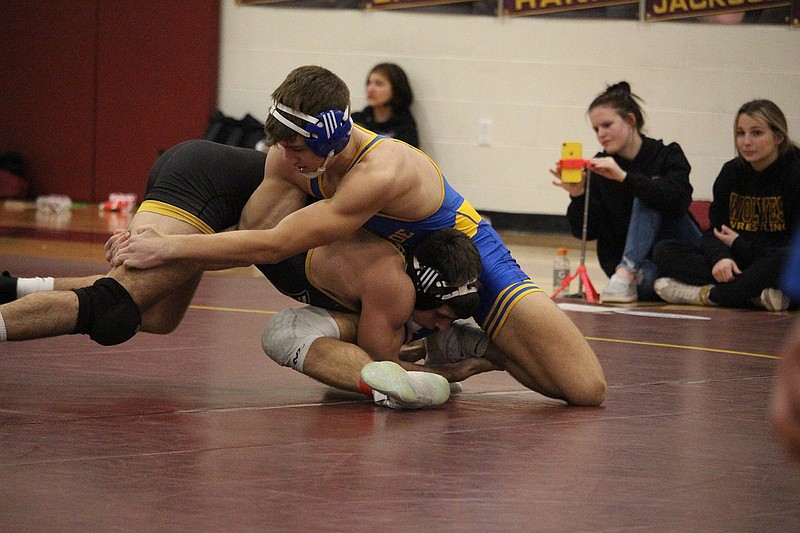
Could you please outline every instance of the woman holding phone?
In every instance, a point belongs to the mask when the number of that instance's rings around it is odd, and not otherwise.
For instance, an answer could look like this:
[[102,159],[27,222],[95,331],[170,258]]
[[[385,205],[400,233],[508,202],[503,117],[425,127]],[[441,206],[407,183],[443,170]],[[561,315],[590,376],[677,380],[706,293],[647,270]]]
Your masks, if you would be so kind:
[[[629,83],[623,81],[609,87],[592,101],[588,109],[589,120],[603,150],[585,163],[591,180],[588,210],[587,240],[597,240],[597,252],[600,265],[611,280],[601,292],[602,302],[622,303],[659,299],[652,287],[659,274],[650,258],[656,242],[669,238],[698,242],[702,233],[689,213],[693,190],[689,180],[690,165],[678,143],[667,144],[643,135],[644,117],[639,97],[632,93]],[[573,236],[582,237],[585,196],[585,178],[578,182],[561,181],[561,165],[550,172],[559,179],[554,184],[566,190],[571,195],[567,215]]]

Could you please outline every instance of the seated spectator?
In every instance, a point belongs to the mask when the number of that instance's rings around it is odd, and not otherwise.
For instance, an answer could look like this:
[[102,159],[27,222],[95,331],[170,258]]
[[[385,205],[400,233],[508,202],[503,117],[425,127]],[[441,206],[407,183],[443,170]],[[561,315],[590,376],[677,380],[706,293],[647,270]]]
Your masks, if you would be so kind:
[[714,183],[713,198],[709,213],[711,229],[705,233],[699,246],[667,241],[656,246],[654,256],[658,269],[665,277],[656,281],[655,290],[667,303],[735,307],[760,307],[774,312],[789,308],[790,300],[779,288],[779,278],[791,238],[800,217],[800,148],[792,142],[788,134],[787,120],[779,107],[769,100],[754,100],[743,105],[737,113],[734,125],[734,139],[738,156],[724,165]]
[[[612,86],[595,98],[588,108],[589,119],[603,150],[587,162],[591,174],[588,211],[587,240],[597,240],[597,252],[600,265],[611,280],[601,292],[601,301],[621,303],[658,299],[653,290],[653,283],[659,276],[651,257],[654,245],[661,240],[671,238],[694,242],[699,241],[701,233],[688,211],[693,190],[689,180],[690,165],[678,143],[667,144],[643,135],[644,117],[637,96],[632,93],[629,84],[623,81]],[[586,177],[579,183],[561,182],[561,168],[550,171],[560,180],[553,183],[566,190],[571,196],[567,217],[574,237],[582,238]]]
[[407,77],[402,68],[395,64],[389,63],[382,63],[374,66],[368,77],[366,85],[367,101],[368,106],[364,110],[352,114],[353,121],[357,124],[374,132],[403,141],[415,147],[419,147],[419,142],[416,123],[410,111],[410,107],[413,101],[413,94]]

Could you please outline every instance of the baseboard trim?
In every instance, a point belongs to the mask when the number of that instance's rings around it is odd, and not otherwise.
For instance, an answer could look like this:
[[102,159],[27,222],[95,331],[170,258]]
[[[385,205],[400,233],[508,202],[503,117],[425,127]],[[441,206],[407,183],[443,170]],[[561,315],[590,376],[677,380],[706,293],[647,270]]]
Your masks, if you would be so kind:
[[543,233],[560,234],[570,234],[570,228],[567,219],[565,215],[553,215],[521,213],[511,213],[491,211],[480,211],[481,215],[489,218],[492,225],[497,231],[507,231],[525,233],[534,233],[539,234]]

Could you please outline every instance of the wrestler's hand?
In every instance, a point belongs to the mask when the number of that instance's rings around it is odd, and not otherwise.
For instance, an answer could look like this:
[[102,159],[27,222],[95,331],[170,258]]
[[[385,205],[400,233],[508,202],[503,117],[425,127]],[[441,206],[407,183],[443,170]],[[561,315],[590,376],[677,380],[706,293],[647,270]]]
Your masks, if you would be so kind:
[[713,233],[716,238],[722,242],[729,248],[731,247],[733,243],[739,236],[739,234],[725,225],[722,225],[720,230],[713,228]]
[[717,282],[722,283],[733,281],[735,276],[741,274],[741,271],[736,263],[733,259],[725,258],[718,261],[712,268],[712,275]]
[[577,197],[583,195],[585,191],[585,187],[584,183],[585,179],[585,172],[583,175],[583,179],[579,182],[563,182],[561,179],[561,173],[560,162],[558,162],[555,169],[549,169],[550,174],[554,176],[558,180],[551,183],[556,186],[565,190],[569,193],[570,197]]
[[773,387],[769,409],[770,419],[779,438],[784,448],[788,452],[796,459],[800,459],[800,321],[798,321],[779,352],[782,358],[778,366],[777,377]]
[[146,269],[156,267],[167,263],[170,259],[170,236],[163,234],[153,225],[143,225],[135,229],[128,240],[120,244],[114,257],[113,266],[123,265],[130,268]]
[[451,383],[455,382],[462,381],[474,375],[490,371],[503,370],[497,366],[486,358],[481,357],[479,358],[471,358],[456,362],[440,364],[425,364],[424,366],[443,376]]
[[125,242],[130,236],[129,230],[125,228],[114,230],[114,232],[109,238],[104,245],[104,252],[106,261],[111,263],[121,243]]

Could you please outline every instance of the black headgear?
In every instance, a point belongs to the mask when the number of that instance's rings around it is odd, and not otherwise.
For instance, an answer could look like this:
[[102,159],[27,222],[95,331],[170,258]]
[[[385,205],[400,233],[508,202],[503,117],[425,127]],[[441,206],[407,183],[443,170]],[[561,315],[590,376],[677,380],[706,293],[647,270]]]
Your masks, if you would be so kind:
[[447,282],[443,274],[436,268],[421,264],[415,256],[411,255],[406,263],[406,272],[413,281],[416,293],[415,309],[422,310],[431,310],[447,304],[448,300],[478,292],[477,280],[474,279],[460,286],[454,286]]

